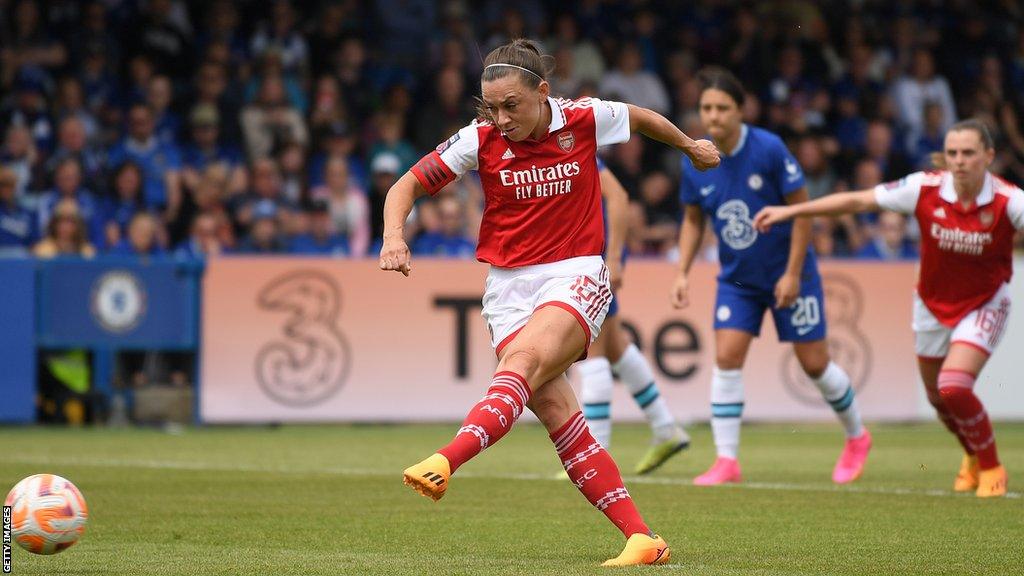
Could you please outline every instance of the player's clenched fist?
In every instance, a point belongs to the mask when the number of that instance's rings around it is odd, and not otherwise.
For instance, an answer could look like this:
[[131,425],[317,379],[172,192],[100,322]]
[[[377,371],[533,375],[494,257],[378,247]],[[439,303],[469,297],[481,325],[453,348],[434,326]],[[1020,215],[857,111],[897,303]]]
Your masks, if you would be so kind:
[[411,256],[410,251],[405,241],[399,238],[393,238],[384,240],[380,255],[379,265],[381,270],[392,270],[402,272],[405,276],[409,276],[411,272]]
[[689,288],[688,278],[685,274],[679,273],[673,283],[670,294],[670,300],[673,307],[677,309],[681,309],[686,308],[689,304],[688,292]]
[[694,141],[694,146],[687,150],[685,152],[692,162],[695,168],[701,171],[716,167],[720,164],[720,155],[719,151],[712,141],[704,139]]

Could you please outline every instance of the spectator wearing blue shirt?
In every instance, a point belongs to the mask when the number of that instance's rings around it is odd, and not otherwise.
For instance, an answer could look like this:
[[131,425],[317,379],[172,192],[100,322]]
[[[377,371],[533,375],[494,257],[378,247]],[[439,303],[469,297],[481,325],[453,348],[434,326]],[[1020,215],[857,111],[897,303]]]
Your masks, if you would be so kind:
[[143,179],[142,172],[138,165],[131,162],[127,162],[119,166],[112,179],[112,188],[113,196],[104,197],[100,204],[100,211],[103,227],[104,247],[116,246],[127,235],[129,223],[135,215],[146,210],[142,197],[142,185]]
[[861,114],[861,110],[858,101],[852,94],[841,94],[836,96],[837,102],[837,117],[834,124],[834,134],[841,150],[849,156],[864,148],[868,124]]
[[872,72],[872,66],[875,56],[873,49],[866,44],[855,44],[849,48],[847,71],[833,87],[833,96],[837,99],[851,98],[858,109],[871,110],[877,108],[879,98],[886,88],[883,84],[874,78]]
[[295,236],[290,242],[289,251],[296,254],[314,254],[338,256],[350,256],[349,242],[346,236],[335,231],[329,204],[324,200],[314,200],[307,211],[309,226],[309,232]]
[[14,106],[3,115],[0,120],[4,126],[23,126],[28,129],[38,150],[49,153],[53,147],[55,134],[54,128],[47,109],[44,80],[31,75],[19,80],[15,88]]
[[39,229],[46,229],[57,205],[63,199],[72,199],[77,203],[78,213],[85,225],[88,237],[91,243],[98,244],[102,243],[103,237],[103,228],[99,204],[92,192],[82,186],[82,174],[79,162],[73,158],[65,158],[55,169],[53,181],[55,186],[40,198],[37,214]]
[[916,169],[925,170],[932,170],[931,153],[943,151],[945,131],[942,129],[945,123],[943,115],[943,107],[937,102],[929,102],[925,104],[924,119],[924,127],[922,131],[910,133],[907,144],[908,152]]
[[115,78],[108,68],[108,56],[105,51],[103,45],[91,42],[85,49],[84,58],[78,77],[83,87],[86,105],[93,113],[98,115],[117,101],[117,83]]
[[904,216],[898,212],[882,211],[878,217],[877,234],[858,251],[856,255],[857,259],[890,261],[909,260],[916,260],[918,256],[918,251],[914,245],[906,236],[906,221]]
[[170,79],[164,75],[156,75],[149,80],[146,86],[146,102],[153,112],[155,125],[154,132],[162,144],[177,145],[179,141],[182,120],[171,108],[173,97],[173,87]]
[[269,203],[275,207],[275,217],[283,218],[293,211],[293,206],[284,199],[281,181],[280,172],[276,162],[270,158],[264,158],[253,162],[251,170],[252,175],[250,191],[243,195],[238,195],[229,200],[229,209],[239,237],[245,235],[255,219],[253,212],[257,205]]
[[288,246],[282,238],[278,221],[279,213],[279,208],[272,200],[264,199],[255,203],[251,209],[252,222],[249,233],[239,245],[238,252],[249,254],[271,254],[287,252]]
[[117,256],[160,257],[167,255],[160,243],[161,230],[159,221],[149,213],[141,212],[133,216],[129,225],[127,236],[107,252],[107,254]]
[[147,105],[137,104],[130,108],[128,116],[128,135],[110,150],[107,163],[112,166],[117,166],[126,161],[135,162],[141,167],[144,179],[143,192],[144,202],[148,208],[164,212],[165,221],[174,221],[180,209],[182,200],[180,181],[180,152],[176,146],[160,142],[156,136],[153,112]]
[[228,179],[228,192],[232,194],[244,191],[247,184],[247,177],[241,152],[238,148],[220,142],[220,115],[215,105],[204,103],[194,107],[190,115],[190,132],[192,143],[185,150],[183,156],[182,181],[189,190],[197,189],[204,170],[212,164],[221,164],[226,167]]
[[13,171],[7,168],[0,167],[0,256],[23,256],[28,254],[28,250],[38,237],[37,220],[34,214],[18,205],[16,194],[17,176]]
[[297,77],[301,76],[308,68],[309,51],[305,36],[299,26],[296,12],[289,1],[278,0],[271,3],[268,19],[259,25],[250,43],[250,53],[257,58],[261,58],[270,51],[276,53],[286,74]]
[[105,165],[105,160],[101,151],[95,149],[88,145],[88,136],[85,124],[78,116],[69,116],[62,119],[58,126],[57,148],[45,163],[45,169],[47,173],[53,173],[60,162],[67,158],[75,158],[82,168],[84,185],[93,190],[101,190],[103,182]]
[[818,89],[818,85],[805,70],[805,59],[803,54],[797,46],[787,46],[779,51],[775,68],[776,76],[769,82],[766,101],[778,105],[786,105],[796,100],[809,101]]
[[466,259],[475,257],[476,245],[467,235],[465,229],[465,218],[462,205],[454,197],[446,196],[437,201],[437,208],[439,223],[438,229],[434,231],[427,231],[420,235],[413,244],[412,251],[414,255]]
[[38,155],[30,132],[25,126],[11,125],[5,129],[3,146],[0,150],[0,165],[14,171],[17,179],[16,192],[19,201],[25,201],[30,190],[35,189],[34,183],[40,179],[39,170]]
[[[242,142],[242,138],[238,112],[241,106],[240,95],[237,90],[232,87],[226,65],[219,61],[207,60],[198,67],[193,81],[192,94],[194,98],[193,107],[203,104],[208,104],[215,107],[219,113],[219,132],[222,140],[237,146]],[[230,7],[230,3],[219,3],[218,5],[226,4]]]
[[864,157],[876,163],[885,181],[890,181],[898,179],[911,171],[911,166],[902,153],[895,146],[903,141],[897,139],[891,126],[883,121],[876,120],[869,123],[866,131]]
[[218,226],[216,218],[212,214],[200,213],[193,221],[189,237],[178,246],[174,253],[175,257],[182,260],[202,260],[212,255],[218,255],[224,253],[224,247],[218,236]]
[[350,178],[356,185],[365,190],[369,190],[370,175],[365,164],[361,161],[357,153],[357,149],[359,145],[356,135],[350,126],[343,122],[335,122],[321,129],[318,134],[320,151],[315,154],[308,165],[309,181],[311,187],[321,186],[325,181],[325,166],[329,159],[335,157],[346,158],[348,165]]

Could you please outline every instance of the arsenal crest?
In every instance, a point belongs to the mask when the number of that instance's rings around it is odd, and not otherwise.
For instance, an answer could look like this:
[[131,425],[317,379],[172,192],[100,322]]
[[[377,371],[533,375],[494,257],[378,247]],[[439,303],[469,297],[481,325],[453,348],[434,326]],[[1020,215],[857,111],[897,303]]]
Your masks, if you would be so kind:
[[984,210],[979,213],[979,219],[981,223],[984,227],[988,227],[993,223],[994,217],[992,211],[988,210]]
[[558,135],[557,140],[559,146],[563,151],[568,153],[573,149],[575,141],[574,135],[571,131],[569,132],[565,132]]

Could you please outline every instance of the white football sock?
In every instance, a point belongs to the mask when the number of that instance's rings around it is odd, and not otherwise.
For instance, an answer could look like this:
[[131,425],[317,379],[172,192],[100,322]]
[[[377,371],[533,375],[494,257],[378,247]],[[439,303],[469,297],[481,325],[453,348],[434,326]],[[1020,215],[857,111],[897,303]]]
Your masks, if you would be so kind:
[[597,357],[577,362],[576,367],[580,375],[581,387],[581,400],[583,404],[583,413],[594,439],[606,449],[610,448],[611,432],[610,404],[613,392],[613,380],[609,361],[603,357]]
[[672,437],[677,427],[675,419],[670,411],[655,382],[654,375],[647,360],[634,344],[630,344],[612,370],[626,386],[633,398],[642,409],[654,435],[656,441],[664,441]]
[[713,367],[711,395],[712,429],[718,456],[736,459],[738,455],[742,412],[744,404],[744,395],[741,369],[723,370]]
[[857,438],[863,433],[863,427],[855,395],[849,377],[844,370],[834,362],[830,362],[824,373],[818,379],[812,379],[821,392],[826,401],[830,404],[844,426],[848,438]]

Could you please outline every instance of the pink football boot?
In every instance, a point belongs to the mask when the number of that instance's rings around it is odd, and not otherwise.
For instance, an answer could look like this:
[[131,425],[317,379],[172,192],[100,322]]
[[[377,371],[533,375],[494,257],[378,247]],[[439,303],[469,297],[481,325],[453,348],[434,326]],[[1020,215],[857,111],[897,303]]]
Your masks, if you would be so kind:
[[737,459],[725,457],[718,457],[714,463],[708,471],[693,480],[693,484],[699,486],[708,486],[719,485],[727,483],[737,483],[741,481],[741,470]]
[[832,477],[833,481],[838,484],[844,484],[852,482],[860,477],[863,471],[864,465],[872,444],[872,438],[865,428],[863,434],[856,438],[847,439],[844,449],[835,466]]

